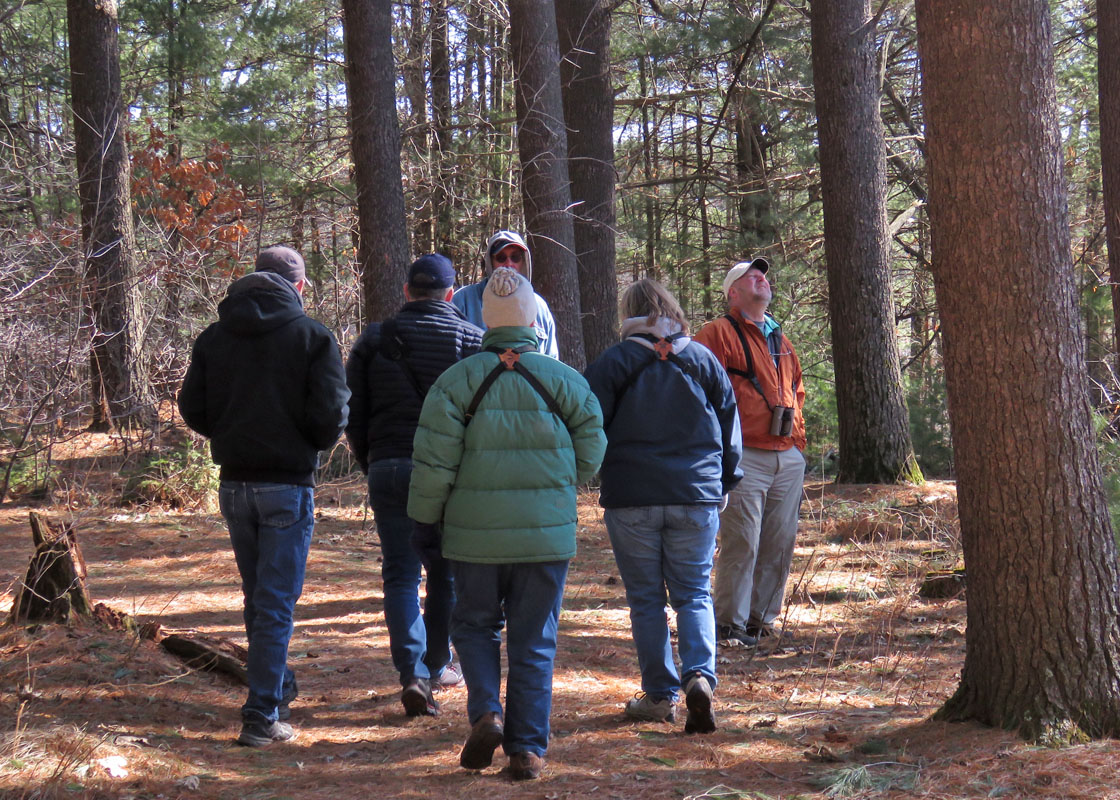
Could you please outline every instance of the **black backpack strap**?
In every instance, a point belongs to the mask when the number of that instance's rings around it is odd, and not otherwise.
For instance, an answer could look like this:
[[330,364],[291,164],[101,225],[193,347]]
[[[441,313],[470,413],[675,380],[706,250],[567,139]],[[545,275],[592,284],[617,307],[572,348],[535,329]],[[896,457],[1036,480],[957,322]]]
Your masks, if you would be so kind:
[[555,398],[539,380],[520,361],[521,354],[529,352],[537,352],[537,348],[531,345],[525,345],[515,348],[488,347],[485,351],[497,354],[500,361],[486,376],[473,397],[465,413],[466,424],[470,423],[483,398],[495,381],[505,372],[514,371],[521,375],[540,396],[545,403],[549,411],[555,415],[568,427],[558,403]]
[[615,393],[615,407],[617,407],[623,397],[634,384],[642,372],[657,361],[670,361],[691,377],[695,377],[693,366],[677,356],[672,350],[673,342],[683,337],[685,333],[679,332],[664,338],[657,337],[651,334],[642,332],[633,334],[626,338],[641,338],[654,344],[652,357],[635,368],[626,378]]
[[386,358],[397,363],[408,381],[420,399],[425,397],[426,391],[422,389],[419,381],[407,359],[411,349],[398,332],[398,321],[394,316],[383,323],[380,330],[381,335],[378,352]]
[[740,341],[747,366],[747,372],[729,367],[725,369],[729,374],[744,378],[750,382],[762,398],[769,409],[773,408],[762,389],[755,372],[753,360],[749,345],[737,320],[730,314],[724,315],[730,322]]

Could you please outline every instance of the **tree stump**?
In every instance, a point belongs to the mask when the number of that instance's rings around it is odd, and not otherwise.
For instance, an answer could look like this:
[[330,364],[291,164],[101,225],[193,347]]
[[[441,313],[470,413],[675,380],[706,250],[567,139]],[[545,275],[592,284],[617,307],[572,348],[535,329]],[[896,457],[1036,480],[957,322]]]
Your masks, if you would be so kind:
[[25,579],[11,610],[10,619],[15,624],[34,622],[69,622],[74,615],[89,616],[92,612],[92,604],[85,584],[86,566],[77,542],[75,531],[68,526],[59,531],[43,516],[36,512],[30,512],[30,523],[36,550],[30,560]]

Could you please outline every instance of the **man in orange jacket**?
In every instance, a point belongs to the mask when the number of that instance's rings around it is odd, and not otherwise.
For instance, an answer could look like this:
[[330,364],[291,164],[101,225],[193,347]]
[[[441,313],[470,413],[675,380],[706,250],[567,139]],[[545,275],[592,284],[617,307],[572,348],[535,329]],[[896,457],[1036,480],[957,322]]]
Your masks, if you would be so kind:
[[802,412],[805,396],[800,363],[789,340],[767,310],[772,294],[767,275],[771,264],[761,257],[736,264],[725,276],[723,284],[730,312],[703,327],[694,339],[710,348],[730,375],[737,402],[743,438],[742,470],[745,478],[732,490],[720,520],[720,550],[716,566],[714,601],[718,638],[755,646],[759,637],[775,635],[774,621],[780,612],[794,548],[805,467],[803,452],[806,442]]

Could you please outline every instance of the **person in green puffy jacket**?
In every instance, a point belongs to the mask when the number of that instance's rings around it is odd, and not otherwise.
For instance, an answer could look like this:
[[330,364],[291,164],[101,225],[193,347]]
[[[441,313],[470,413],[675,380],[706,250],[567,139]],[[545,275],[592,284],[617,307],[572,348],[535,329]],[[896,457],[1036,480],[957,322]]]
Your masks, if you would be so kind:
[[[599,468],[606,446],[599,403],[583,377],[565,364],[537,352],[535,296],[529,282],[512,269],[500,268],[493,272],[483,296],[483,317],[489,329],[482,339],[483,351],[448,368],[432,386],[423,405],[414,444],[408,514],[414,521],[413,543],[424,561],[439,553],[451,563],[457,592],[450,628],[467,686],[470,732],[459,758],[466,769],[488,768],[499,744],[510,758],[509,774],[517,780],[539,777],[549,737],[552,682],[560,607],[569,561],[576,553],[577,486],[591,478]],[[505,711],[501,704],[501,628],[507,627],[508,668]]]

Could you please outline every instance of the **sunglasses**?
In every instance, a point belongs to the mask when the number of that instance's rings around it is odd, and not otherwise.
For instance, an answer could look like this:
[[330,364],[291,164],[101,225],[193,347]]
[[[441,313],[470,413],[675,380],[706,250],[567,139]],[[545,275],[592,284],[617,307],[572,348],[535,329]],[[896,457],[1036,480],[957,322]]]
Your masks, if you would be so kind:
[[498,264],[507,263],[522,264],[524,256],[523,251],[517,249],[507,252],[503,251],[493,256],[493,261]]

